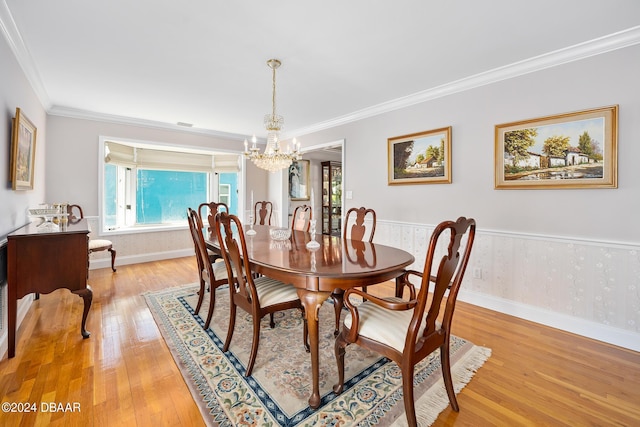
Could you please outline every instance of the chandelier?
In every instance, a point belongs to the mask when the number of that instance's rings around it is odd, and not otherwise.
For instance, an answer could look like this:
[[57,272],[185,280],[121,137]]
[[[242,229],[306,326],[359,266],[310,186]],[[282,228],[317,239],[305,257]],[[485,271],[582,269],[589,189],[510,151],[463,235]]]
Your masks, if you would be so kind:
[[301,145],[293,138],[293,151],[291,151],[288,145],[285,151],[281,149],[279,134],[282,129],[284,122],[284,118],[276,113],[276,70],[282,63],[277,59],[269,59],[266,64],[272,69],[272,113],[264,116],[264,124],[268,133],[267,138],[267,143],[263,153],[261,154],[256,144],[257,140],[254,134],[252,138],[252,146],[249,148],[247,140],[244,141],[244,156],[249,159],[258,167],[273,172],[290,167],[292,161],[300,159],[299,150]]

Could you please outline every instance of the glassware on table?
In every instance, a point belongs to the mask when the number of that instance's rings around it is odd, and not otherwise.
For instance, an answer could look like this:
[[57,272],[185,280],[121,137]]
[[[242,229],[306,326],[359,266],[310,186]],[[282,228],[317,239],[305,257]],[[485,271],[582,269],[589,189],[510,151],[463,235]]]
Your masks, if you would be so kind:
[[35,216],[43,218],[45,220],[37,226],[37,230],[45,232],[54,231],[59,231],[59,227],[58,224],[54,223],[53,219],[60,216],[60,207],[51,207],[48,205],[41,205],[44,207],[38,208],[29,208],[29,213],[31,216]]
[[250,229],[246,231],[246,235],[252,236],[256,234],[256,232],[253,228],[254,225],[253,214],[250,214],[249,217]]
[[309,249],[317,249],[321,246],[320,245],[315,239],[316,229],[316,221],[317,220],[314,219],[310,220],[310,228],[309,232],[311,235],[311,240],[305,246]]

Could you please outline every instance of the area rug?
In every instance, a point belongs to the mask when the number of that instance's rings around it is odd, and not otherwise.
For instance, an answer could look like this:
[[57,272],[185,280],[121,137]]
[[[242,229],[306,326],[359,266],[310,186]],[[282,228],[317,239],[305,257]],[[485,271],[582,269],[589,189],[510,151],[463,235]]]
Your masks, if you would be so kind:
[[[213,318],[209,330],[203,329],[208,307],[208,292],[199,314],[194,313],[198,287],[194,284],[145,294],[146,301],[163,336],[203,416],[205,423],[210,426],[311,426],[320,425],[345,426],[393,426],[406,425],[402,392],[401,372],[395,363],[354,345],[348,347],[345,359],[345,391],[337,397],[331,390],[338,377],[334,353],[334,319],[333,306],[327,302],[320,309],[320,390],[322,398],[320,409],[314,410],[307,405],[311,390],[310,355],[304,350],[302,317],[299,309],[276,313],[274,329],[269,328],[268,315],[262,320],[259,349],[252,375],[245,378],[245,368],[249,358],[252,330],[251,317],[239,308],[232,344],[228,352],[222,352],[228,325],[228,287],[218,288]],[[416,367],[415,384],[416,411],[420,425],[429,426],[449,403],[443,383],[437,351]],[[477,346],[459,337],[452,337],[451,347],[453,379],[457,393],[465,386],[490,355],[490,349]]]

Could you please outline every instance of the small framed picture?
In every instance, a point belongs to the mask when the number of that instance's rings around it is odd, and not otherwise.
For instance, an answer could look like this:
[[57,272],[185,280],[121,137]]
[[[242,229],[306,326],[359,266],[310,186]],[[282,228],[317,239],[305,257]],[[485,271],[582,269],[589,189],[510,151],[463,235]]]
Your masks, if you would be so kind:
[[309,176],[310,160],[296,160],[298,161],[293,161],[288,170],[289,190],[289,196],[292,201],[305,201],[310,199],[309,188]]
[[447,127],[428,131],[390,138],[388,140],[388,185],[405,184],[451,183],[451,127]]
[[17,107],[15,119],[13,119],[12,142],[10,176],[13,190],[29,190],[34,188],[34,170],[37,129],[29,119]]
[[552,189],[575,188],[617,188],[617,127],[618,105],[508,123],[495,126],[495,189]]

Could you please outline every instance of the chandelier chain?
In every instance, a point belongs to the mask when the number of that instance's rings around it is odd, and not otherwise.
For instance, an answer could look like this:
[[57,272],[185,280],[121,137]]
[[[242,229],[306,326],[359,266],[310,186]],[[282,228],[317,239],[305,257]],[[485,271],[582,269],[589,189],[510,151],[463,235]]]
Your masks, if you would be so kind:
[[281,149],[281,142],[279,136],[284,121],[283,117],[276,114],[276,70],[282,63],[276,59],[269,59],[266,64],[272,69],[272,113],[265,115],[264,124],[268,133],[267,138],[267,143],[263,153],[260,153],[255,135],[252,138],[252,145],[250,149],[247,140],[244,141],[245,149],[244,153],[245,157],[249,159],[257,166],[261,168],[272,172],[286,168],[293,162],[300,158],[299,152],[300,144],[293,137],[293,151],[290,150],[288,145],[286,151]]

